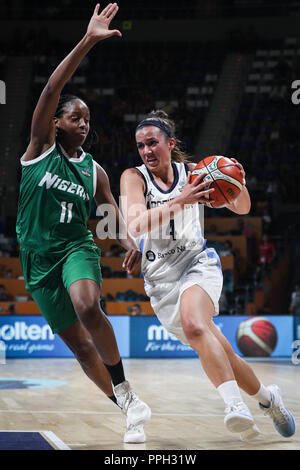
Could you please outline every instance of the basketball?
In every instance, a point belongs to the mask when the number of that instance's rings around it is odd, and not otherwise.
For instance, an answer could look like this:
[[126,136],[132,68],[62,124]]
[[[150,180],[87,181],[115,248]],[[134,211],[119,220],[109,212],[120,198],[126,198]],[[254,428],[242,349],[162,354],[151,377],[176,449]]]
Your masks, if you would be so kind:
[[251,317],[241,323],[238,328],[236,336],[236,339],[238,347],[243,354],[248,357],[267,357],[271,355],[275,348],[277,343],[277,333],[273,324],[268,320],[262,317]]
[[[204,177],[203,181],[207,181],[207,188],[213,188],[216,190],[210,194],[206,195],[207,199],[207,204],[209,207],[218,208],[224,207],[226,203],[230,203],[237,198],[242,188],[242,174],[240,170],[231,159],[223,156],[209,156],[199,162],[192,172],[192,181],[194,181],[196,177],[204,172],[209,173]],[[215,202],[210,203],[210,198]]]

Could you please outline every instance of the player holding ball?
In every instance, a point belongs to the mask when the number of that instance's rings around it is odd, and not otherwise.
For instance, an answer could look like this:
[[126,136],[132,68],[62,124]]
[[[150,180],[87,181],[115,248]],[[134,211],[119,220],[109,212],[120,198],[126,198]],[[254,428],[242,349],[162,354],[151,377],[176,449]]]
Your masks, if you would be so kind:
[[223,283],[220,260],[214,249],[207,248],[199,217],[199,207],[204,204],[214,207],[224,206],[238,214],[249,214],[251,204],[246,185],[244,168],[237,160],[220,157],[209,157],[199,164],[190,163],[188,157],[181,150],[175,134],[175,124],[164,111],[154,111],[138,124],[135,133],[137,148],[143,165],[125,170],[121,177],[121,193],[124,205],[123,213],[131,233],[142,252],[142,271],[144,275],[146,292],[150,299],[152,307],[163,326],[184,344],[189,344],[199,356],[204,370],[226,404],[224,423],[229,431],[240,434],[241,439],[246,440],[256,437],[259,431],[248,408],[241,397],[240,388],[258,401],[261,409],[270,416],[277,431],[284,437],[291,437],[295,431],[294,417],[283,405],[279,388],[275,384],[265,387],[257,378],[248,363],[236,354],[227,340],[213,322],[213,317],[219,313],[218,303]]

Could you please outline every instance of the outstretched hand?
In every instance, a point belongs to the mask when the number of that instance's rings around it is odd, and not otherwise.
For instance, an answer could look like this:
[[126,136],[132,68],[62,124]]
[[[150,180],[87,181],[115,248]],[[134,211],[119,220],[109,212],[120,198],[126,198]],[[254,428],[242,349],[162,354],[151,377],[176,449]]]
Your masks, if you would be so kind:
[[122,35],[119,30],[110,30],[109,26],[112,20],[115,16],[119,8],[117,3],[109,3],[103,10],[99,15],[100,4],[96,5],[93,15],[89,23],[87,30],[87,36],[96,42],[108,38],[112,36],[117,36],[121,37]]

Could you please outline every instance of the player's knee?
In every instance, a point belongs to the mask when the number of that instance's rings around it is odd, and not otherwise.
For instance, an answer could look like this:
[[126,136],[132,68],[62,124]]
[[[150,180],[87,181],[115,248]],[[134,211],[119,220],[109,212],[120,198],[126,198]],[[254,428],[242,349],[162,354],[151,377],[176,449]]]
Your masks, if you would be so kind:
[[77,301],[75,305],[75,309],[80,320],[83,324],[88,330],[96,326],[102,321],[103,313],[100,307],[100,302],[92,299],[87,300],[81,300]]
[[197,320],[195,321],[191,319],[188,319],[183,322],[183,327],[185,335],[190,342],[191,342],[200,338],[208,331],[208,325]]

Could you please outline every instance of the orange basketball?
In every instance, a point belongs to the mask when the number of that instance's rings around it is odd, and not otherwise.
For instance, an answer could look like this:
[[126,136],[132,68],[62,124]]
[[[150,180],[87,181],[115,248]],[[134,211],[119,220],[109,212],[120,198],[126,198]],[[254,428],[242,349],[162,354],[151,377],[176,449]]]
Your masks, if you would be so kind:
[[[207,181],[207,187],[204,189],[213,188],[216,190],[206,196],[208,206],[216,208],[224,207],[226,203],[230,203],[237,198],[242,188],[243,175],[241,171],[231,159],[223,156],[209,156],[199,162],[192,172],[192,182],[199,175],[204,172],[208,174],[203,178],[203,182]],[[211,198],[215,202],[209,203]]]

